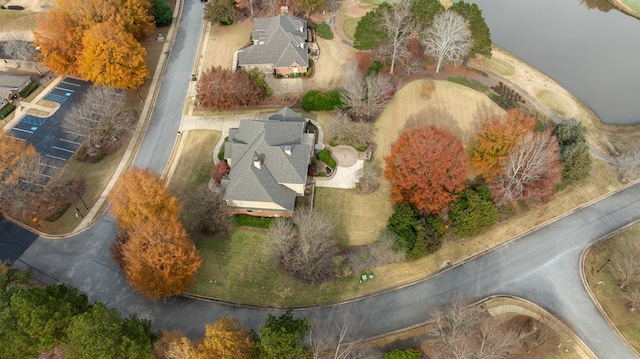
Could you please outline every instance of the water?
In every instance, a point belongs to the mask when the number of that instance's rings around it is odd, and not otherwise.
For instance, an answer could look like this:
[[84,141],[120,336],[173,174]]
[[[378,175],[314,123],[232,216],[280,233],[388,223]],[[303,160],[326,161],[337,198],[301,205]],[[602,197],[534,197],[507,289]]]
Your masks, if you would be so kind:
[[611,7],[606,0],[467,0],[478,4],[491,31],[493,42],[551,77],[593,110],[603,122],[611,124],[640,123],[640,20],[626,15]]

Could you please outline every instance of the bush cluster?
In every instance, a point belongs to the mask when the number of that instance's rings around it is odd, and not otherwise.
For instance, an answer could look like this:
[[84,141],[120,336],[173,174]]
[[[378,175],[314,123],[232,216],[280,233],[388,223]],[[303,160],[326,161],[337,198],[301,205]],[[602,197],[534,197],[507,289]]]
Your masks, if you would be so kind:
[[480,92],[485,92],[489,90],[489,87],[476,80],[472,79],[469,79],[463,76],[460,76],[456,77],[448,77],[447,80],[473,89]]
[[153,12],[156,26],[166,26],[171,25],[173,16],[173,12],[169,4],[164,0],[154,0],[153,5]]
[[316,35],[324,39],[328,39],[329,40],[333,39],[334,36],[331,30],[329,25],[325,23],[321,23],[317,25],[316,30]]
[[403,202],[394,212],[388,220],[387,228],[393,232],[396,236],[396,245],[401,249],[405,251],[408,259],[417,259],[429,254],[436,252],[442,246],[444,233],[446,228],[441,218],[437,216],[433,215],[426,217],[422,217],[417,210],[406,202]]
[[497,208],[491,201],[491,194],[488,186],[480,186],[476,190],[468,189],[462,191],[451,207],[449,213],[449,218],[452,222],[452,228],[455,235],[462,237],[469,237],[477,235],[481,233],[495,223],[499,216]]
[[329,111],[337,109],[342,107],[343,103],[342,102],[341,96],[339,91],[322,92],[318,90],[313,90],[306,92],[302,99],[302,105],[305,111]]

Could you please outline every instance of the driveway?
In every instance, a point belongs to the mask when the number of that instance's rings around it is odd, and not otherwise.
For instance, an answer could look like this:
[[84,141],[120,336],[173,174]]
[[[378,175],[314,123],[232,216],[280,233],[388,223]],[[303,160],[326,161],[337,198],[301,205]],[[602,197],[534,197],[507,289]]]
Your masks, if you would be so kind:
[[364,161],[359,159],[359,154],[355,149],[349,146],[334,146],[336,147],[327,146],[331,152],[332,157],[336,162],[337,166],[334,170],[334,174],[330,178],[316,177],[315,180],[315,186],[320,187],[350,189],[355,188],[357,183],[362,175],[364,165]]

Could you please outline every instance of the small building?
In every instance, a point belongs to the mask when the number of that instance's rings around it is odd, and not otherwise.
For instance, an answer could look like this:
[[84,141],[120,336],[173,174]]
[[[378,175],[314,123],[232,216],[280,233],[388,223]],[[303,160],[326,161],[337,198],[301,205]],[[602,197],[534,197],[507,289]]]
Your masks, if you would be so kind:
[[14,74],[7,72],[0,72],[0,109],[4,107],[10,103],[9,98],[10,94],[15,91],[20,92],[29,85],[32,81],[30,75],[22,75]]
[[305,133],[306,120],[290,109],[285,107],[265,120],[241,120],[238,128],[230,128],[228,141],[225,145],[225,159],[230,167],[230,171],[221,181],[225,202],[234,214],[244,214],[267,217],[287,217],[292,215],[297,197],[304,196],[307,179],[308,168],[313,151],[315,140],[314,133]]
[[306,73],[309,65],[309,57],[307,24],[305,20],[284,13],[274,17],[254,19],[254,28],[252,34],[252,44],[238,53],[238,66],[247,71],[255,67],[266,73],[288,77],[298,73]]

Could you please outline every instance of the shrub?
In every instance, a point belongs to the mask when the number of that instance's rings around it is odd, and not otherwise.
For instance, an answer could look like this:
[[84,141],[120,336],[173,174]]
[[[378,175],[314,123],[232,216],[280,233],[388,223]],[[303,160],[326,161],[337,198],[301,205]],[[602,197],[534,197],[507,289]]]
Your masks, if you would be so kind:
[[266,98],[272,94],[272,90],[266,81],[265,73],[258,68],[254,66],[248,73],[248,77],[256,86],[262,90],[262,98]]
[[586,128],[575,119],[561,121],[554,130],[554,134],[558,140],[560,148],[560,159],[562,166],[562,181],[560,188],[566,187],[568,185],[579,182],[587,177],[591,171],[592,161],[590,157],[589,149],[586,143]]
[[153,5],[153,12],[156,26],[169,26],[172,22],[173,12],[169,4],[164,0],[154,0]]
[[374,60],[369,67],[369,74],[377,74],[382,69],[383,65],[383,63],[382,62],[378,60]]
[[337,165],[335,161],[331,156],[330,151],[326,148],[319,152],[317,156],[319,160],[320,160],[333,169],[335,169],[336,165]]
[[20,90],[20,95],[22,98],[26,98],[27,97],[38,87],[38,83],[34,82],[32,82],[27,86],[21,91]]
[[454,234],[463,237],[468,237],[478,235],[495,223],[499,215],[497,209],[490,199],[491,195],[490,190],[485,186],[481,186],[476,191],[469,189],[464,190],[453,203],[449,213],[449,217],[452,222],[452,227]]
[[458,76],[460,77],[448,77],[447,80],[473,89],[480,92],[485,92],[489,90],[489,87],[476,80],[467,78],[462,76]]
[[514,99],[509,98],[505,96],[492,93],[490,94],[489,95],[490,99],[500,106],[501,107],[506,110],[516,108],[518,107],[518,102]]
[[0,111],[0,119],[4,119],[7,116],[13,111],[15,110],[16,106],[12,104],[7,104],[7,105],[3,107]]
[[218,154],[218,160],[222,161],[223,159],[224,161],[225,152],[225,148],[226,144],[228,141],[229,137],[227,136],[226,136]]
[[339,91],[335,91],[323,92],[316,90],[313,90],[306,92],[302,99],[302,104],[303,108],[307,111],[329,111],[337,109],[342,107],[342,101],[341,96]]
[[412,259],[417,259],[436,251],[442,246],[442,238],[445,231],[445,227],[444,223],[440,217],[433,215],[426,218],[421,218],[417,210],[405,202],[397,208],[388,220],[387,228],[393,232],[396,236],[396,245],[405,251],[407,258]]
[[44,219],[48,222],[53,222],[57,220],[63,216],[71,205],[72,204],[67,202],[67,203],[62,204],[57,210],[50,215]]
[[316,35],[324,39],[328,39],[329,40],[333,39],[334,36],[331,30],[329,25],[325,23],[321,23],[317,25],[316,30]]

